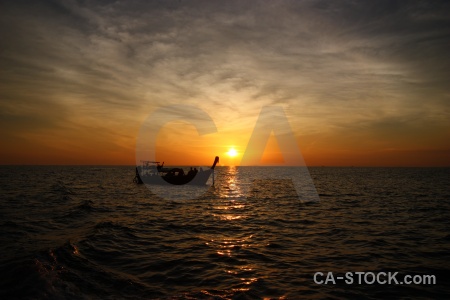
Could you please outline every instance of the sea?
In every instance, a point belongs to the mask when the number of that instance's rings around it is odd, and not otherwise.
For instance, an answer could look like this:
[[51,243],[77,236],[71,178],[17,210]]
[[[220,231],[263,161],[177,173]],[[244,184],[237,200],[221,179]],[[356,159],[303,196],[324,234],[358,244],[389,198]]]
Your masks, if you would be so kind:
[[[450,168],[405,168],[311,167],[307,169],[317,199],[306,201],[290,179],[277,177],[281,168],[269,167],[216,167],[213,186],[210,178],[207,187],[199,187],[194,198],[178,186],[173,198],[161,188],[134,184],[135,166],[0,166],[0,299],[324,299],[390,299],[450,299]],[[249,188],[243,189],[239,181],[252,179]],[[295,176],[295,169],[288,171]]]

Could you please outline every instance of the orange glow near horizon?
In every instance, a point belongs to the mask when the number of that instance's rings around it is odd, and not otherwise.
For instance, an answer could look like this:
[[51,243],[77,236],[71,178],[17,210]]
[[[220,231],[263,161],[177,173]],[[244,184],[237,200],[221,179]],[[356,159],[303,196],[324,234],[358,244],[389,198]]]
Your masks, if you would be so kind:
[[[30,165],[134,165],[135,149],[132,140],[124,140],[119,144],[110,143],[108,139],[100,140],[94,137],[73,134],[67,136],[68,140],[61,136],[56,143],[49,137],[44,138],[31,136],[27,139],[23,139],[20,144],[6,144],[2,149],[1,164]],[[226,131],[219,128],[217,133],[200,136],[194,126],[188,123],[180,122],[173,122],[163,127],[158,135],[156,146],[156,159],[168,165],[203,166],[210,166],[216,155],[220,157],[220,166],[238,166],[246,149],[251,131]],[[357,148],[355,145],[346,146],[351,142],[334,139],[320,139],[321,134],[299,137],[298,143],[307,166],[371,166],[375,167],[390,166],[438,166],[450,166],[449,151],[412,147],[393,149],[379,149],[359,143]],[[275,136],[271,135],[268,141],[261,161],[261,165],[284,165],[284,161]],[[85,142],[77,145],[77,141]]]

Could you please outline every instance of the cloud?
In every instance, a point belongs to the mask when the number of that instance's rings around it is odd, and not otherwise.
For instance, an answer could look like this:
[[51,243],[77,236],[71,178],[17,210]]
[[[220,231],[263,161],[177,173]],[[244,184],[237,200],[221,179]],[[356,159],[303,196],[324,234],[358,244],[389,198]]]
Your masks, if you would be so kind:
[[262,1],[250,3],[239,1],[47,1],[18,1],[2,4],[0,24],[0,102],[3,123],[12,128],[19,124],[16,134],[25,131],[25,127],[36,128],[90,126],[104,131],[135,132],[148,114],[162,105],[180,103],[197,105],[213,114],[219,128],[252,128],[262,105],[283,104],[296,129],[319,133],[343,127],[356,131],[361,124],[375,124],[379,120],[419,118],[424,128],[438,123],[441,130],[449,125],[449,62],[447,51],[450,47],[450,19],[446,14],[449,4],[444,1],[379,1],[372,3],[361,1]]

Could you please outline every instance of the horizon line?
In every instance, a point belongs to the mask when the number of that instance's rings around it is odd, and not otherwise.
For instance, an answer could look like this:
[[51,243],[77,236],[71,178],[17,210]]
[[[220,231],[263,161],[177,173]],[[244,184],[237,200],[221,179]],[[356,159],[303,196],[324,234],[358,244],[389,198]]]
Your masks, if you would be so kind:
[[[303,167],[326,168],[338,167],[347,168],[450,168],[450,165],[437,166],[435,165],[427,165],[423,166],[419,165],[382,165],[378,166],[368,165],[305,165],[301,166],[289,165],[223,165],[215,167]],[[138,165],[132,164],[0,164],[0,167],[11,167],[16,166],[20,167],[27,166],[45,167],[46,166],[75,167],[77,166],[82,167],[135,167]],[[165,165],[168,167],[210,167],[207,165],[200,165],[193,164],[189,165]]]

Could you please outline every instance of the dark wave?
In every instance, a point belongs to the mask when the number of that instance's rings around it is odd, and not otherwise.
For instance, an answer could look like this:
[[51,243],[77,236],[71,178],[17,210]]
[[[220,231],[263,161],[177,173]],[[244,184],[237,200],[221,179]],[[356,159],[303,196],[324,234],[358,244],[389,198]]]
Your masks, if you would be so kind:
[[[239,170],[218,167],[216,184],[197,199],[164,200],[145,187],[133,185],[134,168],[125,167],[44,167],[40,169],[23,167],[16,172],[9,168],[0,169],[3,197],[0,203],[0,277],[0,299],[254,299],[345,298],[448,298],[450,291],[444,280],[450,276],[450,220],[450,203],[445,170],[354,168],[310,168],[321,202],[301,203],[291,183],[285,180],[257,181],[251,190],[240,189],[234,172]],[[313,276],[317,271],[341,273],[358,271],[375,272],[398,272],[402,274],[436,275],[437,285],[347,285],[343,283],[320,285],[314,283]],[[30,184],[22,185],[25,177]]]

